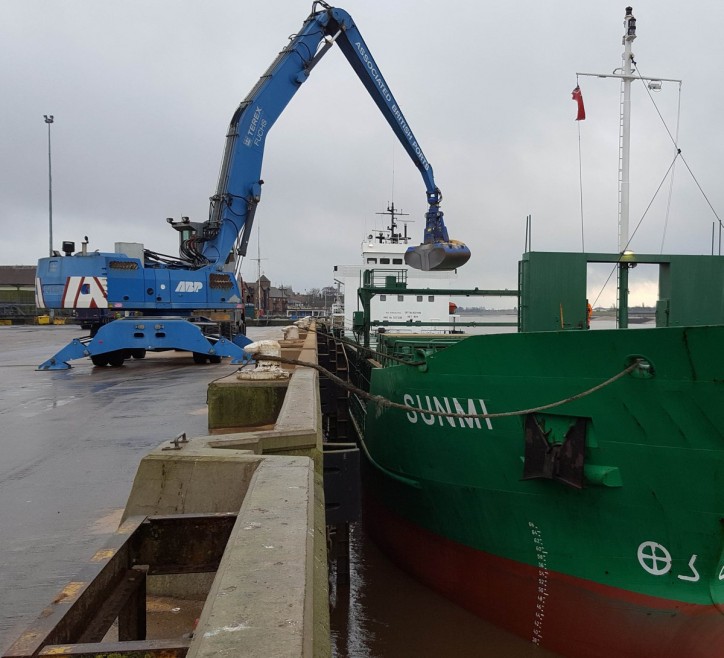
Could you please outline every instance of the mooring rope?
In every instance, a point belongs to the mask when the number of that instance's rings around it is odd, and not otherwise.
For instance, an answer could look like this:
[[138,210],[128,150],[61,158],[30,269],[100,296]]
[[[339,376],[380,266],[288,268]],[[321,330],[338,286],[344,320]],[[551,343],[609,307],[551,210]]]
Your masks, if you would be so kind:
[[363,351],[371,355],[396,362],[405,365],[416,367],[425,364],[425,361],[410,361],[404,358],[379,352],[371,348],[359,344],[347,338],[339,336],[334,336],[327,332],[310,328],[307,330],[318,335],[332,338],[336,343],[340,343],[343,345],[347,345],[361,351]]
[[477,414],[454,413],[450,412],[429,410],[394,402],[380,395],[374,395],[349,383],[318,364],[285,357],[258,354],[253,357],[257,360],[265,360],[315,369],[339,386],[362,398],[372,402],[379,408],[393,408],[428,415],[464,419],[487,419],[526,415],[531,413],[535,413],[559,406],[582,398],[592,394],[610,385],[640,367],[641,359],[635,359],[631,365],[605,381],[591,388],[558,401],[532,408],[505,412]]

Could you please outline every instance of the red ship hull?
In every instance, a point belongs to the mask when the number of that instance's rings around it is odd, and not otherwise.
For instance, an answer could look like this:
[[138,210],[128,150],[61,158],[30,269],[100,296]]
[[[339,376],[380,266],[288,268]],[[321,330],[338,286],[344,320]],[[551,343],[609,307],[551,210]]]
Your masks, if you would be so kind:
[[450,600],[498,626],[566,657],[577,658],[724,658],[724,627],[721,611],[714,607],[682,603],[634,593],[548,570],[542,583],[541,569],[467,547],[430,532],[395,514],[377,500],[369,496],[365,500],[365,522],[367,530],[383,551],[402,568]]

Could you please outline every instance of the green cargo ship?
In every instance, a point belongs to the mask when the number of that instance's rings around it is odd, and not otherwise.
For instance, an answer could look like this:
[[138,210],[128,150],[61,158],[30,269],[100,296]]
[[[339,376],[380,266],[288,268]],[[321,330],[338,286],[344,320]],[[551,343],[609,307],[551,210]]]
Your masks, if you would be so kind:
[[[520,261],[520,333],[474,336],[379,333],[373,357],[363,348],[352,352],[357,384],[400,407],[354,397],[353,414],[366,458],[366,525],[376,542],[401,566],[438,591],[484,618],[565,656],[715,658],[724,654],[724,256],[630,256],[624,264],[620,255],[529,252]],[[659,264],[659,292],[655,328],[587,330],[586,270],[589,262],[613,262],[625,289],[629,268],[638,262]],[[369,277],[360,292],[363,299],[384,291]]]
[[[724,658],[724,258],[720,255],[649,255],[630,252],[628,232],[628,164],[630,85],[635,78],[631,48],[637,24],[630,7],[626,8],[623,65],[607,77],[619,78],[622,86],[619,186],[619,249],[617,253],[535,252],[528,243],[518,269],[518,291],[439,291],[410,289],[404,272],[367,271],[359,295],[363,309],[354,320],[358,341],[347,350],[351,377],[360,391],[350,397],[351,416],[365,456],[365,520],[372,537],[401,566],[458,604],[535,643],[570,658]],[[393,322],[372,337],[371,298],[380,295],[516,295],[518,333],[470,336],[456,334],[393,334]],[[606,264],[617,278],[618,329],[591,330],[587,277],[591,263]],[[641,264],[659,268],[655,327],[628,329],[629,270]],[[582,99],[578,85],[573,93],[583,119]]]

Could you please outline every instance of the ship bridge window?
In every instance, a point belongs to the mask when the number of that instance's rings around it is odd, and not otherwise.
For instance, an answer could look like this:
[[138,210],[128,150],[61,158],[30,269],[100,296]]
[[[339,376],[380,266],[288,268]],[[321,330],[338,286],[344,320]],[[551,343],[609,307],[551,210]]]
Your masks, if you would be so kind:
[[380,258],[380,264],[390,264],[390,259],[388,258]]
[[367,258],[367,264],[377,264],[377,259],[375,258]]
[[428,296],[428,302],[433,302],[435,301],[435,297],[433,295],[429,295],[431,296]]
[[400,258],[393,258],[392,264],[402,264],[403,262],[404,261]]
[[423,301],[423,297],[422,295],[418,295],[416,298],[417,302],[421,302]]
[[386,301],[386,295],[382,294],[379,297],[380,301]]
[[404,295],[399,295],[398,294],[397,299],[399,302],[403,302],[404,300]]

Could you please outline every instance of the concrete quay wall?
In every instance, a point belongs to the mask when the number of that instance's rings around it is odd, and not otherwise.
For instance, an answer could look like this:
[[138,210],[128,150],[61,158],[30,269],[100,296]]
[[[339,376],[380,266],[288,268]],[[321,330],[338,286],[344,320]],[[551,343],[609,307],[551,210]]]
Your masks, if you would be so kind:
[[[140,464],[123,517],[232,512],[238,514],[217,573],[149,577],[148,592],[166,596],[197,598],[208,594],[188,650],[189,658],[212,656],[304,656],[324,658],[331,655],[330,640],[325,516],[322,474],[322,441],[318,373],[311,368],[292,368],[286,381],[240,381],[235,373],[210,384],[208,394],[210,434],[173,445],[167,443],[150,452]],[[316,363],[316,335],[312,330],[298,341],[280,341],[283,355]]]

